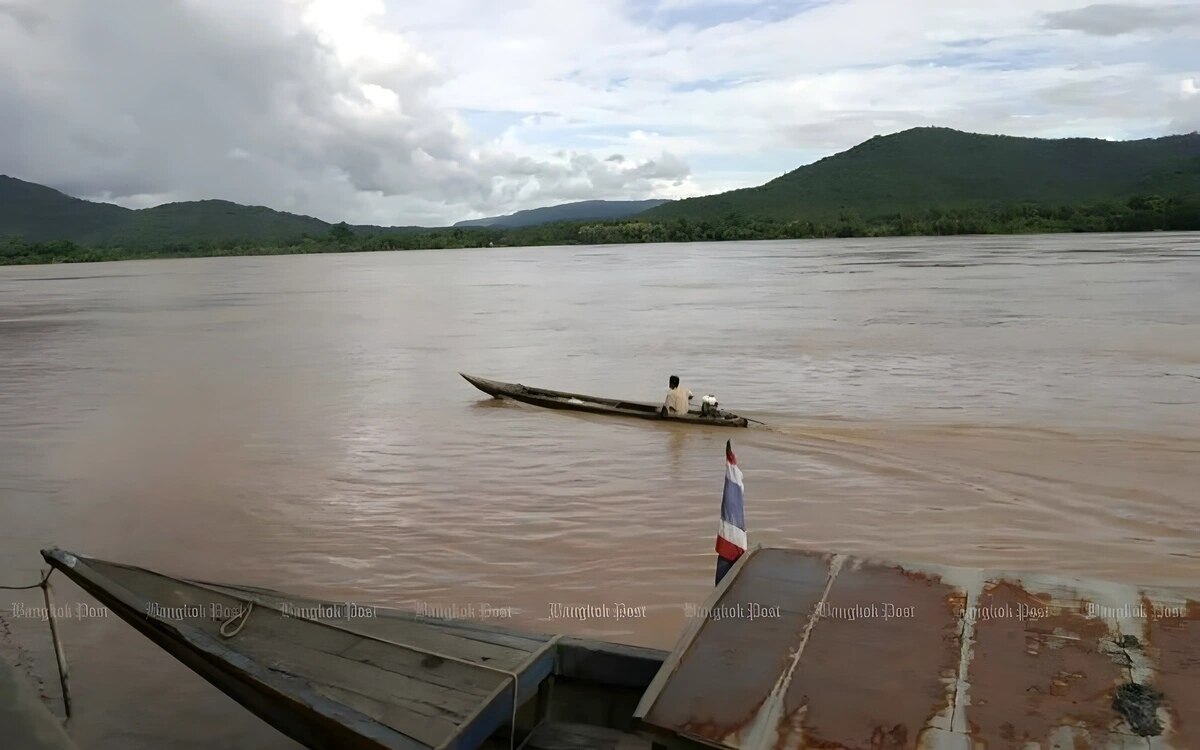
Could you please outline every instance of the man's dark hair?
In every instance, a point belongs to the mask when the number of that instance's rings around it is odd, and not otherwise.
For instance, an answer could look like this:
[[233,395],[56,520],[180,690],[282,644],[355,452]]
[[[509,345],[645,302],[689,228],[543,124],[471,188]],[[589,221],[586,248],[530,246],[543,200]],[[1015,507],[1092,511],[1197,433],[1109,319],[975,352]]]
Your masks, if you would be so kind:
[[680,382],[678,376],[672,375],[669,379],[669,388],[674,389],[678,387]]

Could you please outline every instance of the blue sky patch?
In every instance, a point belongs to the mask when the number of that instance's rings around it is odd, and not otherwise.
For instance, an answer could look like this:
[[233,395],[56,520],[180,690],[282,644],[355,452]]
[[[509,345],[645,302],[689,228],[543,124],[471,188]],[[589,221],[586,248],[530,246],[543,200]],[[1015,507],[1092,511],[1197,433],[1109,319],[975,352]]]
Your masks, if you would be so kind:
[[660,30],[666,30],[679,26],[688,26],[699,29],[711,28],[725,24],[748,20],[764,23],[776,23],[828,3],[833,0],[781,0],[774,2],[747,2],[743,0],[696,0],[690,3],[674,6],[666,6],[657,0],[630,0],[628,7],[631,17],[638,22]]
[[682,93],[696,91],[716,91],[728,89],[743,85],[752,81],[751,79],[735,78],[723,78],[719,79],[703,79],[674,84],[669,88],[673,92],[677,92]]

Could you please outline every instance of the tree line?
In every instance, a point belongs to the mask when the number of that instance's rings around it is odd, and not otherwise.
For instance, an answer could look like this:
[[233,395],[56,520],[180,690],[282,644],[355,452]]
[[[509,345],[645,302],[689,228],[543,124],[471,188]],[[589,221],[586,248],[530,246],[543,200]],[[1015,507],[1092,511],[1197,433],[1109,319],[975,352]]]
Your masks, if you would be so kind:
[[464,227],[371,232],[356,231],[343,223],[318,236],[302,236],[291,242],[208,241],[147,246],[132,244],[85,246],[66,240],[32,243],[16,237],[0,238],[0,264],[56,263],[182,257],[290,254],[520,246],[910,236],[1084,232],[1200,231],[1200,195],[1169,197],[1150,195],[1125,200],[1065,206],[1022,204],[996,207],[936,208],[865,219],[850,213],[822,219],[778,220],[731,214],[706,218],[632,219],[594,222],[564,222],[517,228]]

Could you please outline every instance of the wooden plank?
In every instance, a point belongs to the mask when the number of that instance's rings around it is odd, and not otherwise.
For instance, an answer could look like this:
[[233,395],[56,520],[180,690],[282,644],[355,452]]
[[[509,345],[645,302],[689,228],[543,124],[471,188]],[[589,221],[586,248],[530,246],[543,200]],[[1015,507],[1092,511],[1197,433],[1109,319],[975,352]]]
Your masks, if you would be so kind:
[[209,592],[182,581],[141,569],[98,561],[88,560],[89,567],[98,575],[136,594],[146,604],[140,614],[171,623],[183,622],[216,636],[220,626],[231,613],[243,606],[242,600],[228,594]]
[[391,672],[463,692],[481,699],[490,693],[503,678],[501,673],[486,669],[426,655],[422,652],[365,638],[330,627],[292,618],[283,617],[272,611],[255,609],[242,632],[228,642],[234,649],[245,640],[272,642],[305,648],[379,667]]
[[[360,605],[372,613],[370,617],[347,618],[357,621],[397,622],[399,628],[414,625],[457,634],[461,637],[532,653],[550,639],[551,635],[507,628],[492,624],[467,620],[445,619],[426,616],[417,612],[374,605]],[[346,603],[316,599],[279,592],[268,588],[188,580],[183,582],[239,598],[251,599],[277,609],[287,604],[297,608],[324,607],[343,607]]]
[[239,652],[273,670],[305,679],[315,686],[322,684],[358,692],[368,697],[407,708],[419,714],[445,717],[459,722],[476,710],[479,702],[477,698],[453,689],[432,684],[370,665],[291,644],[283,644],[272,641],[248,639],[235,645]]
[[374,619],[380,623],[395,621],[399,624],[408,623],[430,631],[441,632],[465,639],[507,648],[529,654],[538,650],[554,636],[546,634],[532,634],[502,628],[488,624],[463,620],[440,619],[402,611],[389,610],[382,611],[380,616]]
[[508,680],[463,723],[459,733],[441,746],[448,750],[475,750],[498,728],[512,723],[514,709],[538,693],[541,684],[553,673],[558,639],[553,639],[515,670],[516,680]]
[[435,685],[446,687],[480,699],[485,697],[508,677],[504,673],[482,668],[475,668],[459,663],[395,647],[376,641],[363,640],[343,653],[343,657],[373,665],[392,672],[407,675]]
[[[317,622],[323,623],[332,642],[346,641],[346,648],[354,643],[345,639],[368,635],[501,669],[511,669],[528,658],[528,654],[546,642],[547,638],[520,636],[490,630],[485,626],[474,627],[395,616],[386,618],[357,617],[340,620],[329,618],[315,618]],[[322,607],[344,609],[346,605],[314,600],[289,598],[229,586],[186,582],[136,568],[98,563],[96,569],[119,577],[123,585],[143,592],[149,602],[162,610],[199,609],[203,613],[197,617],[165,617],[185,621],[216,637],[227,613],[243,606],[243,601],[253,601],[261,610],[251,615],[250,622],[262,621],[265,607],[278,614]],[[351,630],[360,635],[335,635],[340,629]],[[300,617],[282,617],[292,622],[308,622]],[[315,629],[323,626],[310,623]],[[291,630],[293,635],[303,631]],[[331,648],[319,647],[335,653]]]
[[411,611],[385,608],[377,608],[378,620],[398,620],[418,623],[426,626],[444,630],[469,638],[525,651],[531,653],[541,648],[553,635],[508,628],[493,624],[468,620],[434,618]]
[[[392,621],[396,627],[371,627],[367,618],[346,620],[369,635],[372,630],[393,635],[399,644],[417,646],[416,650],[364,640],[360,634],[343,631],[343,622],[313,621],[283,615],[281,611],[288,601],[275,596],[223,587],[197,586],[139,569],[100,564],[129,584],[150,592],[158,606],[171,609],[199,607],[206,615],[183,619],[215,636],[225,618],[222,613],[244,606],[237,594],[260,603],[252,613],[238,638],[259,636],[371,664],[437,685],[460,690],[478,698],[487,696],[501,679],[497,672],[487,669],[473,670],[470,666],[453,661],[430,656],[419,649],[434,650],[447,655],[503,669],[527,658],[528,650],[489,643],[490,638],[526,646],[539,644],[538,639],[515,638],[473,629],[442,630],[439,624],[397,619]],[[323,602],[311,602],[312,606],[341,606]],[[305,607],[311,603],[300,599],[296,606]],[[355,649],[351,654],[342,653],[349,649]]]
[[403,643],[440,654],[450,655],[491,667],[507,670],[514,670],[526,660],[531,652],[525,649],[496,644],[478,638],[472,633],[457,633],[434,624],[415,622],[407,623],[397,620],[389,623],[376,619],[362,619],[354,622],[350,627],[355,632],[391,641]]
[[432,716],[415,712],[406,707],[378,700],[355,691],[329,685],[315,685],[314,690],[330,699],[354,709],[393,729],[417,740],[431,748],[436,748],[458,731],[458,725],[453,721],[441,716]]
[[334,655],[340,655],[363,640],[361,636],[330,627],[283,616],[274,610],[255,606],[241,631],[232,638],[222,640],[236,650],[245,639],[262,640],[272,640]]
[[[484,626],[473,628],[417,616],[401,617],[399,611],[387,611],[390,616],[345,618],[327,617],[310,618],[315,622],[352,633],[410,645],[423,650],[456,657],[491,667],[511,670],[527,659],[528,655],[546,642],[546,638],[512,636],[501,632],[491,632]],[[302,615],[308,609],[319,607],[345,607],[341,604],[320,601],[272,596],[243,590],[244,597],[260,606],[283,612],[297,612]],[[236,592],[237,588],[216,584],[197,584],[204,588],[219,592]],[[296,616],[298,620],[307,618]]]

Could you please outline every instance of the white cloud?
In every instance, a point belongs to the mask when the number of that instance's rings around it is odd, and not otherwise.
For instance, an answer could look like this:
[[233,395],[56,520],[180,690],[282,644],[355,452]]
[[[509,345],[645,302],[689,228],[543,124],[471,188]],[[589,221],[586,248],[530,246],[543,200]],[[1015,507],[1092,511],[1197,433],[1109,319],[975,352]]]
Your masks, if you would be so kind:
[[927,0],[909,5],[886,0],[795,3],[791,14],[747,0],[548,0],[401,2],[374,0],[165,0],[149,4],[136,0],[2,0],[0,15],[0,171],[87,195],[139,206],[152,199],[224,198],[359,223],[434,224],[575,199],[681,197],[760,183],[811,159],[849,147],[875,134],[930,124],[1023,135],[1140,137],[1188,128],[1200,121],[1196,65],[1155,40],[1200,41],[1189,5],[1167,2],[1085,6],[1076,0]]

